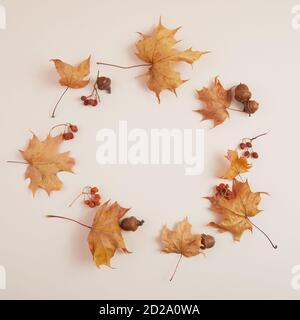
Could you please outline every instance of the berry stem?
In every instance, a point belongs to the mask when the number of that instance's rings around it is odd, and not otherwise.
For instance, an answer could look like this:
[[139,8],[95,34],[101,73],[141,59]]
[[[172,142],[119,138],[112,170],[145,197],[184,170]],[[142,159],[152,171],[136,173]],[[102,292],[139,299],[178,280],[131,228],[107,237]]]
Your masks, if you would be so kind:
[[69,88],[69,86],[67,87],[66,88],[61,95],[54,108],[51,116],[53,118],[55,118],[55,113],[58,106],[64,95],[65,95]]
[[85,193],[81,192],[77,197],[76,195],[76,198],[67,206],[70,207]]
[[170,279],[169,278],[170,283],[173,279],[177,271],[179,265],[181,261],[183,255],[181,254],[179,258],[173,273]]
[[266,233],[256,225],[248,218],[247,219],[251,224],[252,225],[262,233],[268,240],[274,249],[277,249],[277,245],[272,242],[272,241]]
[[153,65],[151,64],[141,64],[129,66],[122,66],[114,64],[105,63],[101,62],[97,62],[98,65],[102,65],[114,67],[124,69],[129,69],[139,67],[145,67]]
[[54,126],[50,129],[49,134],[50,135],[53,130],[57,128],[62,126],[66,127],[72,125],[70,123],[67,123],[63,124],[59,124]]
[[9,163],[13,163],[24,164],[28,164],[28,162],[20,161],[13,161],[15,160],[11,161],[10,160],[5,162]]
[[57,218],[71,221],[76,223],[87,228],[92,229],[92,227],[88,225],[82,223],[76,220],[62,216],[54,215],[46,215],[47,218]]
[[262,134],[260,134],[250,139],[250,141],[256,140],[257,138],[267,135],[269,132],[270,131],[266,132]]

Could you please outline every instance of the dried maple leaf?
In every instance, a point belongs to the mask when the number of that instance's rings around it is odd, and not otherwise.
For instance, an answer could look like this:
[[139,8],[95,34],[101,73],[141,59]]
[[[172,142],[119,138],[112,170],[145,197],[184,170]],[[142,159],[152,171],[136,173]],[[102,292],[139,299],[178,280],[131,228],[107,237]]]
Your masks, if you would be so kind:
[[142,60],[151,65],[149,70],[146,75],[148,88],[154,92],[160,102],[160,92],[164,90],[170,90],[176,94],[176,88],[186,81],[181,79],[180,74],[174,70],[176,63],[182,61],[191,64],[207,52],[192,51],[191,48],[184,51],[180,51],[172,47],[178,42],[174,37],[179,28],[173,29],[174,30],[168,29],[162,25],[161,20],[152,35],[141,35],[143,39],[138,41],[136,44],[137,51],[137,56]]
[[243,156],[241,157],[240,158],[237,152],[238,151],[228,150],[228,153],[226,157],[230,162],[230,167],[227,171],[221,178],[231,180],[235,178],[238,175],[242,173],[249,172],[247,171],[251,168],[251,164],[248,163],[247,158]]
[[227,109],[230,105],[232,97],[231,89],[225,90],[218,78],[216,77],[213,84],[211,88],[204,88],[198,92],[197,90],[199,100],[203,101],[205,103],[205,107],[195,111],[202,115],[202,121],[210,119],[214,122],[214,127],[224,122],[229,116]]
[[55,190],[60,190],[62,187],[62,183],[57,176],[57,173],[63,171],[72,172],[72,169],[75,163],[75,160],[69,156],[69,152],[59,153],[59,146],[63,141],[62,134],[54,137],[48,135],[46,139],[42,141],[34,134],[27,147],[24,151],[20,150],[22,156],[29,164],[25,174],[25,179],[29,178],[31,181],[28,188],[35,194],[36,190],[40,188],[44,189],[48,194]]
[[95,262],[98,267],[102,265],[111,266],[110,263],[111,258],[113,257],[117,249],[121,250],[122,252],[129,253],[127,249],[123,238],[119,221],[126,213],[129,209],[121,208],[117,202],[116,202],[111,205],[106,201],[97,211],[93,223],[92,228],[88,236],[88,241],[91,253]]
[[192,225],[188,222],[188,218],[186,218],[176,224],[173,230],[169,230],[165,224],[161,232],[160,239],[162,247],[161,251],[168,253],[175,253],[183,255],[187,257],[195,256],[201,253],[201,248],[200,250],[202,237],[200,234],[191,234]]
[[86,60],[82,61],[79,65],[75,66],[73,66],[58,59],[54,59],[50,60],[53,61],[55,65],[56,69],[59,74],[61,78],[60,77],[59,83],[63,86],[67,86],[67,87],[76,89],[85,87],[89,82],[89,80],[84,80],[85,77],[89,75],[90,71],[90,58],[92,57],[88,57]]
[[261,198],[260,194],[268,194],[264,192],[257,192],[253,193],[250,188],[248,181],[244,182],[240,182],[235,179],[234,178],[232,187],[233,197],[232,199],[228,200],[220,195],[216,195],[212,197],[206,197],[211,203],[210,209],[215,212],[221,214],[223,219],[220,223],[212,222],[208,225],[217,228],[221,232],[228,231],[232,233],[235,240],[239,241],[242,235],[245,230],[252,230],[252,224],[249,219],[249,217],[253,217],[262,211],[256,207],[259,205]]

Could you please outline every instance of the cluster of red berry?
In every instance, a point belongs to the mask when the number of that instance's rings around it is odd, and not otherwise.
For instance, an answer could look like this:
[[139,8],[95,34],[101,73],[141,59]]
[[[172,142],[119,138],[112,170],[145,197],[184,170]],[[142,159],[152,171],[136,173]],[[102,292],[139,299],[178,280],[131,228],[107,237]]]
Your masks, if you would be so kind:
[[253,151],[252,148],[252,144],[251,139],[243,139],[242,144],[241,142],[239,146],[241,150],[246,150],[243,152],[243,156],[247,158],[251,157],[255,159],[257,159],[259,157],[258,153]]
[[229,185],[227,184],[222,183],[216,186],[216,196],[220,196],[223,197],[228,200],[233,199],[234,196],[232,191],[229,189]]
[[49,134],[50,135],[53,130],[60,127],[64,127],[63,133],[62,134],[62,138],[65,140],[72,140],[74,137],[74,133],[78,132],[78,127],[76,125],[69,123],[63,123],[65,124],[60,124],[56,125],[50,129]]
[[96,107],[100,101],[97,95],[96,97],[91,95],[89,96],[81,96],[81,100],[85,106],[91,106]]
[[84,197],[84,204],[91,208],[93,208],[100,205],[101,203],[101,197],[99,193],[99,189],[96,187],[88,187],[88,191],[84,192],[83,191]]
[[71,124],[67,124],[65,127],[65,132],[63,134],[63,139],[66,140],[72,140],[74,137],[74,133],[78,132],[78,127],[75,125]]

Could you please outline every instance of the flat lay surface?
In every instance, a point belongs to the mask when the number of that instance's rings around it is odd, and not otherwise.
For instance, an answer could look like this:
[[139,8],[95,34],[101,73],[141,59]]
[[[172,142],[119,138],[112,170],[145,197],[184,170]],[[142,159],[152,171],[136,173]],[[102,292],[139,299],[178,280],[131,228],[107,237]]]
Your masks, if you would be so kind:
[[[227,1],[215,0],[159,1],[131,0],[127,1],[67,0],[36,1],[0,0],[6,11],[6,30],[0,30],[1,143],[0,264],[6,271],[6,290],[0,290],[0,299],[273,299],[299,299],[300,293],[292,285],[292,268],[300,263],[299,153],[297,140],[299,123],[299,84],[300,30],[293,28],[291,11],[297,1]],[[181,40],[175,48],[210,51],[191,66],[185,63],[177,65],[183,79],[190,79],[178,88],[176,97],[172,92],[162,91],[160,104],[139,76],[146,71],[142,68],[124,70],[100,65],[100,74],[112,78],[112,94],[102,94],[100,107],[87,108],[82,105],[80,96],[89,92],[90,88],[71,90],[65,95],[54,119],[50,117],[53,106],[64,89],[58,85],[58,76],[50,59],[56,58],[75,64],[91,55],[91,77],[96,77],[98,61],[127,66],[142,63],[135,55],[135,43],[141,38],[137,32],[152,33],[160,18],[166,27],[173,29],[182,25],[175,38]],[[106,128],[119,129],[119,121],[127,121],[129,129],[138,128],[148,130],[155,128],[204,129],[204,172],[199,175],[185,175],[185,165],[100,165],[96,160],[98,130]],[[206,225],[215,219],[204,196],[211,195],[226,163],[224,157],[228,149],[234,149],[243,137],[252,137],[270,130],[270,133],[256,141],[256,150],[260,156],[247,176],[253,191],[267,191],[271,196],[262,196],[260,207],[264,211],[252,220],[266,231],[279,248],[275,251],[258,230],[246,231],[239,242],[235,242],[229,232],[221,234]],[[113,269],[96,267],[88,248],[88,230],[68,221],[46,219],[45,214],[57,214],[76,219],[90,225],[93,221],[94,209],[85,208],[80,201],[68,208],[69,204],[85,185],[99,185],[103,199],[117,200],[123,207],[131,208],[130,213],[144,220],[144,224],[137,232],[123,234],[127,247],[132,253],[128,255],[117,253],[112,260]],[[73,174],[64,172],[59,175],[65,185],[60,192],[53,192],[50,197],[42,190],[38,190],[34,198],[27,186],[30,181],[23,179],[26,166],[19,164],[7,164],[6,160],[21,160],[18,150],[26,147],[32,131],[43,139],[53,125],[66,122],[76,123],[79,129],[74,141],[64,142],[61,151],[70,150],[76,162]],[[201,102],[197,99],[196,90],[209,86],[217,75],[226,89],[240,82],[248,83],[260,106],[259,111],[251,117],[239,112],[230,112],[230,119],[213,129],[210,121],[201,122],[201,116],[193,111],[200,108]],[[195,233],[209,233],[215,236],[216,246],[202,255],[183,259],[173,281],[168,282],[178,260],[178,255],[160,253],[159,233],[165,223],[170,228],[187,215]]]

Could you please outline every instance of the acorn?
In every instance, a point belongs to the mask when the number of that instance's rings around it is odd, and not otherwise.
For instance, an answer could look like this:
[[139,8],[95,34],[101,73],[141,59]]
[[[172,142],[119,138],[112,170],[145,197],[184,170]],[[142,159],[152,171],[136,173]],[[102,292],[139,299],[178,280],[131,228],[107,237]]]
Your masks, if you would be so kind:
[[235,89],[235,99],[240,102],[243,103],[250,100],[252,95],[247,85],[245,84],[240,83]]
[[97,85],[99,90],[105,90],[109,93],[111,93],[111,79],[107,77],[105,77],[101,76],[103,77],[98,77],[97,80]]
[[212,248],[215,244],[215,238],[213,236],[205,234],[202,234],[201,237],[202,237],[201,240],[201,244],[202,244],[200,248],[203,249],[207,249]]
[[250,117],[251,115],[251,114],[255,113],[259,108],[259,103],[254,100],[250,100],[244,103],[244,109],[243,111],[249,114]]
[[123,230],[128,231],[135,231],[139,228],[138,227],[143,225],[144,224],[144,220],[138,220],[136,217],[132,216],[131,217],[125,218],[121,221],[120,226]]

